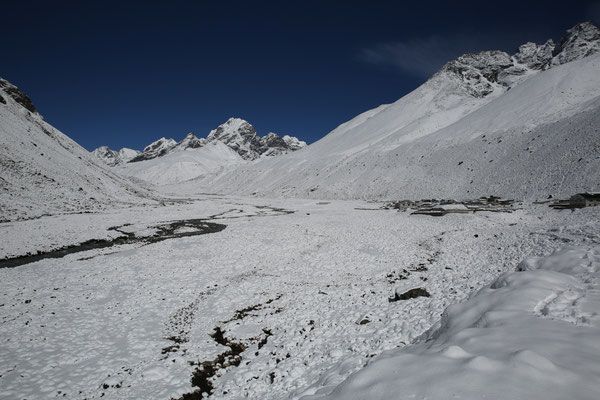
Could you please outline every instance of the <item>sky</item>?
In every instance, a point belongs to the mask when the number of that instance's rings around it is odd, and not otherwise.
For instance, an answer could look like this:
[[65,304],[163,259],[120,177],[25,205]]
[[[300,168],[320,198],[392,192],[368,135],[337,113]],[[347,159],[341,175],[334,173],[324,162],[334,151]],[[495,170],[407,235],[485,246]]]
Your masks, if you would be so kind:
[[512,54],[526,41],[542,43],[551,38],[558,42],[566,30],[585,20],[600,24],[600,1],[569,1],[553,7],[548,1],[377,2],[288,1],[284,2],[186,1],[145,2],[123,1],[12,1],[2,7],[0,75],[28,94],[45,119],[89,150],[105,144],[114,149],[125,147],[140,149],[161,136],[180,140],[191,131],[201,138],[231,117],[245,118],[254,126],[261,137],[270,132],[292,135],[311,143],[358,114],[379,105],[393,102],[416,88],[446,62],[467,52],[501,49]]

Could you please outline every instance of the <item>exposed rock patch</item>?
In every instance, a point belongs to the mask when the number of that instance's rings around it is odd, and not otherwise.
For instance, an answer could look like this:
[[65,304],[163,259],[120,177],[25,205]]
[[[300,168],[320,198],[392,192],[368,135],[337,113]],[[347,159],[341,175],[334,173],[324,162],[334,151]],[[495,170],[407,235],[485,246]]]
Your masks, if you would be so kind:
[[420,297],[430,297],[429,292],[424,288],[415,288],[401,293],[397,290],[394,297],[389,299],[390,302],[394,302],[402,300],[407,300]]

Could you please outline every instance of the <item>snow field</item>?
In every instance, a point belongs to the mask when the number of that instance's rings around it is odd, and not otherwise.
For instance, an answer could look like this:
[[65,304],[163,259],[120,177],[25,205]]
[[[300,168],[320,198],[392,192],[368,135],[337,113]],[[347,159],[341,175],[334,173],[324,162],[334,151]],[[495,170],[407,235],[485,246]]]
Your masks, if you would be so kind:
[[484,397],[488,399],[597,399],[600,395],[600,350],[597,345],[600,334],[600,245],[590,245],[565,248],[548,257],[529,259],[522,263],[516,272],[508,272],[472,296],[464,303],[453,305],[446,310],[439,326],[431,331],[417,344],[404,349],[387,352],[339,386],[327,396],[308,396],[303,399],[368,399],[413,398],[446,399],[450,398],[477,399]]
[[246,163],[241,157],[226,145],[218,140],[199,148],[173,152],[164,156],[144,161],[122,164],[114,170],[123,175],[137,178],[156,185],[163,185],[177,183],[207,175],[219,175],[228,170]]
[[[0,398],[130,398],[165,399],[193,391],[190,381],[197,362],[208,361],[227,350],[210,336],[218,326],[230,340],[246,345],[240,365],[221,369],[213,381],[215,391],[211,398],[295,398],[327,393],[370,360],[385,351],[407,346],[436,324],[445,308],[461,301],[505,271],[514,269],[526,255],[546,255],[569,240],[574,244],[597,240],[597,210],[559,212],[532,205],[511,214],[483,213],[442,217],[413,216],[389,210],[359,210],[377,206],[361,202],[320,202],[308,200],[269,201],[253,199],[205,197],[195,203],[122,210],[119,215],[69,215],[71,228],[84,233],[90,218],[106,219],[105,227],[119,217],[119,224],[134,223],[129,228],[139,232],[158,222],[180,218],[198,218],[221,214],[216,221],[228,227],[219,233],[169,240],[144,246],[131,245],[73,254],[61,259],[49,259],[11,269],[0,269],[0,349]],[[34,248],[52,232],[64,242],[76,234],[60,234],[66,225],[58,217],[46,219],[46,233],[35,233],[36,226],[24,221],[12,225],[13,231],[30,230]],[[397,287],[407,285],[426,288],[431,296],[389,303]],[[293,215],[277,212],[264,205],[294,210]]]

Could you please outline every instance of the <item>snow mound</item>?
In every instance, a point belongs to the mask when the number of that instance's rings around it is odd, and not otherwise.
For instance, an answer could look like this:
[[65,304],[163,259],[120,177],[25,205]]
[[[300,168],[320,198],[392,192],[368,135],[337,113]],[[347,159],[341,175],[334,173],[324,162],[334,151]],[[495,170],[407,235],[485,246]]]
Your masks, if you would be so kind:
[[181,151],[175,151],[164,156],[141,162],[127,163],[120,166],[114,171],[122,175],[134,177],[155,185],[164,185],[182,182],[207,175],[216,176],[230,168],[245,163],[243,159],[229,147],[220,141],[216,141],[197,148],[191,148]]
[[334,400],[409,398],[446,399],[453,397],[464,399],[540,399],[559,398],[596,399],[600,398],[600,325],[600,318],[597,312],[600,306],[600,246],[566,249],[544,258],[526,260],[517,271],[507,273],[463,303],[451,306],[444,312],[440,326],[426,335],[416,344],[402,349],[387,352],[350,377],[327,395],[321,394],[301,397],[305,400],[327,399]]

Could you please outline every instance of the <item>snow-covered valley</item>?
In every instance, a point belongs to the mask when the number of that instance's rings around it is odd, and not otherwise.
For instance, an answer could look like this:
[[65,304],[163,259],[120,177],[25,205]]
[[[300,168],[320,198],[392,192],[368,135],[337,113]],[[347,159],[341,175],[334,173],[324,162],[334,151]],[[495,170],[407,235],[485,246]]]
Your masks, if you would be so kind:
[[[27,238],[4,242],[3,255],[25,254],[32,249],[59,247],[78,238],[103,238],[111,234],[107,227],[119,225],[140,235],[162,222],[201,217],[227,226],[220,232],[147,244],[128,244],[43,260],[14,268],[0,268],[2,287],[0,298],[2,350],[0,354],[0,398],[127,398],[174,399],[198,389],[189,383],[199,363],[213,360],[230,349],[211,337],[218,327],[228,342],[243,345],[238,365],[222,366],[210,380],[214,391],[211,398],[320,398],[370,361],[374,361],[357,380],[365,392],[357,392],[353,378],[349,384],[355,397],[345,394],[347,384],[334,391],[335,398],[390,398],[392,392],[403,398],[403,387],[387,385],[376,378],[395,374],[388,366],[383,374],[376,365],[392,362],[425,332],[437,324],[446,307],[460,302],[507,271],[514,271],[524,258],[549,255],[558,248],[578,246],[593,264],[584,284],[567,281],[579,300],[561,303],[561,315],[574,315],[574,321],[553,323],[572,325],[595,340],[598,336],[597,304],[577,315],[583,299],[596,299],[600,208],[558,211],[544,205],[526,204],[512,213],[478,213],[437,218],[378,208],[381,204],[356,201],[266,200],[232,197],[202,196],[172,205],[134,208],[117,212],[67,215],[1,224],[2,238],[19,231]],[[468,373],[477,375],[481,382],[492,379],[498,371],[482,361],[469,363]],[[592,398],[600,393],[597,380],[575,381],[582,395],[573,398]],[[394,293],[418,287],[425,289],[431,296],[393,302]],[[487,355],[498,368],[508,368],[516,362],[499,348]],[[591,346],[587,360],[592,377],[597,369],[598,349]],[[532,356],[527,367],[543,375],[548,363]],[[423,356],[426,363],[445,363],[465,358],[439,355],[442,361]],[[535,318],[552,318],[533,307],[527,311]],[[459,341],[450,338],[442,347],[451,353]],[[546,346],[541,338],[523,357]],[[529,398],[549,398],[515,389],[515,399],[525,392]],[[568,362],[559,373],[578,374]],[[529,303],[542,302],[549,295],[543,291]],[[378,382],[371,393],[365,374]],[[424,373],[416,360],[410,360],[419,375]],[[511,334],[502,328],[495,326],[495,335]],[[577,389],[568,385],[562,387],[564,394]],[[380,353],[392,350],[379,362]]]

